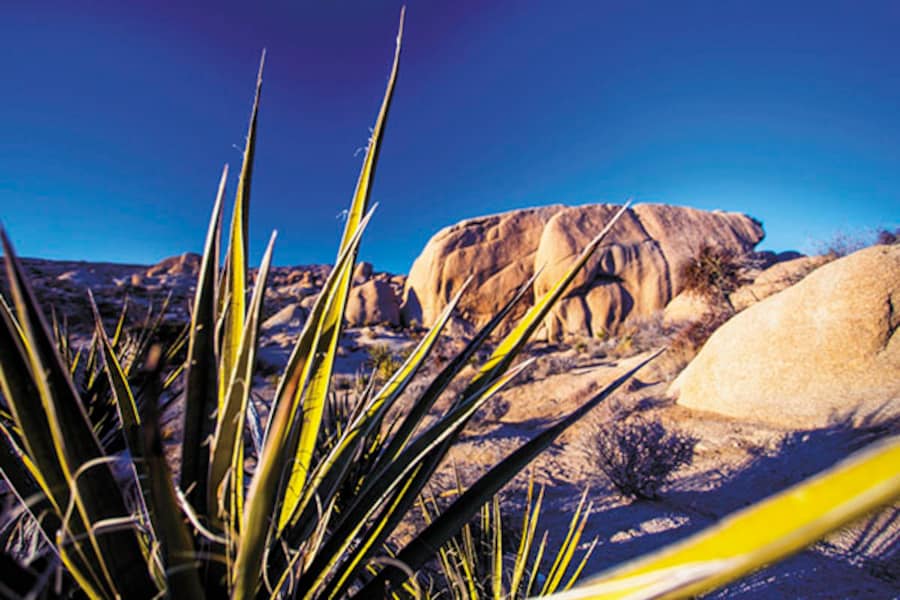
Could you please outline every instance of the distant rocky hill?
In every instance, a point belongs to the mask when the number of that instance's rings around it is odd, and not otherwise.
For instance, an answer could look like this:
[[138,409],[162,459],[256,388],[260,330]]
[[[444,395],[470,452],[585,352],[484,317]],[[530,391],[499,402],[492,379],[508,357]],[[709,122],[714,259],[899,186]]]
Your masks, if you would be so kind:
[[[188,322],[201,257],[193,252],[164,259],[152,266],[23,258],[22,262],[38,297],[44,306],[52,307],[61,320],[65,319],[72,333],[81,334],[89,332],[93,322],[87,291],[91,290],[103,317],[112,320],[116,318],[127,300],[131,321],[143,319],[150,310],[155,314],[165,305],[164,323],[179,324]],[[354,286],[348,308],[349,326],[358,326],[379,324],[399,325],[399,299],[405,278],[387,273],[375,273],[370,263],[359,263],[354,274]],[[302,322],[308,309],[321,289],[331,269],[329,265],[274,267],[270,273],[264,312],[268,317],[291,306]],[[0,273],[0,289],[6,290],[5,273]],[[253,279],[256,273],[253,269],[250,274]]]

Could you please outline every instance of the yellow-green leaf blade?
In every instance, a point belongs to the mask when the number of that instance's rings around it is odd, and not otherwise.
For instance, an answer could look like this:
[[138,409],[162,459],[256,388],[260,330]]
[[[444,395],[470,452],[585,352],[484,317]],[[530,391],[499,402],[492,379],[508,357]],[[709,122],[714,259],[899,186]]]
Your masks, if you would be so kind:
[[193,508],[201,514],[206,513],[206,494],[209,459],[208,440],[214,430],[213,415],[217,409],[218,397],[218,382],[216,346],[218,257],[217,240],[221,225],[228,168],[226,164],[222,171],[207,231],[192,311],[186,363],[184,406],[182,421],[182,459],[180,481],[182,489],[187,490],[188,498]]
[[[343,268],[340,274],[338,289],[325,317],[323,335],[318,341],[315,354],[317,358],[313,368],[310,388],[304,399],[303,420],[297,452],[291,471],[287,494],[278,521],[278,532],[282,531],[297,508],[309,473],[313,450],[318,435],[343,321],[345,308],[352,281],[353,260]],[[399,68],[405,8],[401,14],[394,59],[386,90],[367,150],[345,226],[339,254],[345,249],[355,233],[367,209],[378,158]]]

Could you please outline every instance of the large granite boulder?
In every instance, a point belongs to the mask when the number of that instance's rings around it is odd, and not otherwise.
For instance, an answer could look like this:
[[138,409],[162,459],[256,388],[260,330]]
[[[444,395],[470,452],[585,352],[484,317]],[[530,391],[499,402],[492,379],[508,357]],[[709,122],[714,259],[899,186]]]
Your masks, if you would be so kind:
[[443,229],[433,236],[412,266],[404,288],[403,315],[405,322],[429,326],[434,323],[441,311],[470,275],[474,278],[459,306],[460,313],[465,320],[481,325],[495,314],[517,288],[526,282],[534,273],[534,259],[544,226],[551,217],[564,207],[557,205],[544,207],[511,211],[506,213],[467,220]]
[[900,415],[900,336],[894,334],[900,324],[900,246],[873,246],[818,268],[796,284],[753,305],[729,320],[712,335],[701,351],[669,388],[683,406],[791,428],[816,428],[849,418],[888,417]]
[[[471,275],[474,283],[459,305],[462,317],[477,326],[485,323],[513,293],[540,269],[530,301],[544,294],[564,272],[589,241],[600,232],[619,207],[599,204],[576,207],[554,206],[522,210],[461,222],[436,234],[413,264],[404,292],[403,319],[430,325],[465,279]],[[719,245],[741,253],[751,250],[764,236],[760,223],[744,215],[661,205],[641,205],[628,210],[546,320],[551,338],[573,334],[590,336],[615,329],[629,317],[645,317],[663,308],[681,289],[678,271],[703,245]]]
[[389,282],[381,279],[372,279],[360,285],[351,288],[344,316],[349,327],[385,324],[396,326],[400,324],[399,304],[393,288]]

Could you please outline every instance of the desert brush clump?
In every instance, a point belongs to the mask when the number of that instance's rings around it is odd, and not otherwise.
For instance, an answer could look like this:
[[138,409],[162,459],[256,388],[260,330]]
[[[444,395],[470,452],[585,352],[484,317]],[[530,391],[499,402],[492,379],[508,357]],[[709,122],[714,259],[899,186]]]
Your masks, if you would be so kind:
[[690,464],[697,440],[688,435],[667,430],[660,420],[644,417],[639,413],[615,420],[597,432],[595,443],[599,467],[619,492],[625,496],[646,499],[655,499],[662,487],[680,467]]
[[[111,335],[95,309],[94,338],[87,351],[73,349],[49,324],[5,231],[1,231],[7,289],[0,304],[0,460],[6,499],[17,513],[4,512],[7,545],[17,556],[0,553],[3,592],[92,598],[382,598],[410,593],[412,575],[432,559],[528,464],[657,354],[636,361],[603,389],[490,468],[398,549],[387,546],[388,539],[416,503],[450,448],[480,407],[531,364],[516,357],[628,206],[623,207],[583,250],[553,288],[520,311],[531,290],[525,286],[456,354],[450,357],[403,413],[390,412],[431,353],[466,287],[461,288],[400,367],[384,383],[371,383],[349,405],[332,399],[332,374],[361,236],[371,218],[370,195],[399,67],[403,17],[387,88],[365,155],[334,264],[280,375],[266,420],[260,419],[251,397],[266,287],[273,258],[274,233],[251,281],[248,250],[250,197],[262,81],[260,68],[230,223],[223,233],[227,167],[222,171],[205,240],[188,329],[173,341],[142,337],[130,343],[117,326]],[[763,512],[773,537],[747,536],[741,524],[759,514],[739,515],[731,528],[708,533],[696,542],[703,551],[685,554],[684,546],[628,564],[577,594],[596,595],[598,589],[658,596],[664,593],[691,594],[711,588],[798,549],[856,515],[895,498],[900,488],[895,469],[900,448],[894,439],[846,462],[797,492],[790,491],[751,510]],[[426,422],[426,415],[513,310],[524,314],[477,364],[444,413]],[[178,409],[181,431],[175,448],[168,447],[160,431],[163,408]],[[691,577],[672,577],[671,569],[690,568]],[[560,575],[557,592],[574,584]],[[723,548],[736,558],[722,563]],[[224,264],[219,264],[225,232]],[[630,574],[652,570],[636,580]]]
[[383,382],[388,380],[402,365],[405,352],[395,352],[387,343],[379,343],[368,348],[368,355],[367,364],[371,367],[373,376]]
[[732,249],[709,245],[704,245],[696,252],[694,256],[681,267],[680,275],[685,291],[693,293],[725,306],[733,311],[729,296],[745,282],[746,261],[743,257]]

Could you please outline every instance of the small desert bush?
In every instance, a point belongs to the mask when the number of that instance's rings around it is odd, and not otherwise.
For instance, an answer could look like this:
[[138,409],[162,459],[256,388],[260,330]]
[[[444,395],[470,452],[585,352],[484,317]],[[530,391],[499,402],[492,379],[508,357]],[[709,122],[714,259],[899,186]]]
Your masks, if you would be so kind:
[[883,227],[875,229],[866,229],[853,232],[839,231],[830,238],[815,245],[816,252],[834,259],[843,257],[873,245],[892,245],[900,241],[900,227]]
[[626,358],[662,347],[668,344],[673,333],[671,329],[663,325],[661,312],[646,317],[631,319],[621,327],[617,336],[605,338],[606,355],[616,359]]
[[371,367],[373,375],[379,381],[387,381],[397,370],[402,364],[403,360],[400,354],[394,352],[388,344],[382,343],[378,343],[369,348],[367,364]]
[[730,318],[731,314],[727,309],[721,308],[708,314],[701,320],[690,322],[671,334],[667,350],[654,364],[650,370],[663,380],[671,380],[686,367],[689,363],[700,351],[705,343],[719,327],[720,327]]
[[638,413],[625,419],[613,421],[597,433],[596,448],[600,468],[620,493],[626,496],[647,499],[656,498],[660,489],[677,469],[691,462],[697,440],[687,435],[667,430],[659,419],[647,419]]
[[742,256],[732,249],[708,245],[704,245],[689,261],[682,266],[680,274],[684,286],[684,290],[696,294],[714,301],[723,303],[730,307],[729,297],[744,281],[745,266]]
[[535,368],[532,370],[533,379],[540,379],[550,376],[569,372],[576,368],[577,364],[576,358],[568,354],[558,353],[543,356],[537,359]]
[[879,229],[876,236],[876,244],[881,245],[891,245],[900,243],[900,227],[891,230],[886,228]]

